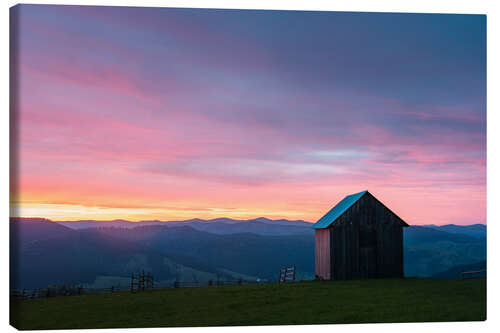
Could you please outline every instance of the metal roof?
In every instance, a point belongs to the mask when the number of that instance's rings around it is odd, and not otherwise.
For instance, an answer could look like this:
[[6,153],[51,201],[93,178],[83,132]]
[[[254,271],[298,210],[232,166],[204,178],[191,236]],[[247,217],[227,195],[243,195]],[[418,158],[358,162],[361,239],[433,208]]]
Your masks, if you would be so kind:
[[327,228],[339,217],[356,202],[365,194],[369,191],[366,190],[361,192],[347,196],[341,201],[336,205],[327,213],[314,224],[313,224],[312,228],[316,229],[320,229]]

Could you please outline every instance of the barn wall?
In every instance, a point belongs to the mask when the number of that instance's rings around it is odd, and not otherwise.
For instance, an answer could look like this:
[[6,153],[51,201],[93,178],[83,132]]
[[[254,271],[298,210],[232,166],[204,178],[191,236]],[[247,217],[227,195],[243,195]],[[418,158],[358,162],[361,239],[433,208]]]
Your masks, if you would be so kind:
[[330,234],[329,229],[315,229],[315,275],[323,279],[327,280],[331,280],[330,255]]
[[365,278],[376,278],[403,277],[403,244],[401,220],[370,194],[367,194],[348,209],[330,229],[331,263],[331,276],[337,280]]

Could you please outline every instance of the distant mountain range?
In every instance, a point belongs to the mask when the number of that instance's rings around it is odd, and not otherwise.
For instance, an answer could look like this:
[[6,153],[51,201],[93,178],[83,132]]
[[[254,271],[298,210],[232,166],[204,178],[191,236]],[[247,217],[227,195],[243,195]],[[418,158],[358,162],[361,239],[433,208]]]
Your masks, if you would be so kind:
[[480,238],[486,238],[486,231],[487,227],[483,224],[461,225],[448,224],[448,225],[437,226],[435,225],[423,225],[426,227],[432,228],[438,230],[456,234],[463,234],[469,236]]
[[130,229],[145,226],[158,226],[169,227],[188,226],[200,231],[205,231],[218,234],[230,234],[244,232],[250,232],[262,235],[286,235],[308,233],[313,234],[311,227],[311,223],[300,220],[291,221],[283,219],[277,220],[273,220],[262,217],[254,219],[246,220],[237,220],[226,218],[210,219],[212,220],[193,219],[181,221],[157,221],[159,220],[148,221],[132,222],[124,220],[98,221],[82,220],[84,221],[57,221],[56,223],[70,228],[76,230],[96,228],[109,228],[109,227]]
[[[296,264],[298,279],[312,279],[314,275],[314,233],[310,223],[303,221],[273,220],[262,218],[250,220],[236,220],[228,219],[173,221],[166,222],[156,221],[129,222],[124,220],[102,221],[54,222],[44,219],[10,218],[11,246],[11,288],[40,288],[52,284],[86,284],[107,283],[113,279],[125,281],[130,274],[139,270],[151,271],[158,281],[203,281],[219,279],[248,279],[275,280],[279,269],[284,266]],[[449,225],[445,226],[412,226],[405,229],[405,276],[431,276],[457,266],[471,264],[486,260],[486,225],[460,226]]]

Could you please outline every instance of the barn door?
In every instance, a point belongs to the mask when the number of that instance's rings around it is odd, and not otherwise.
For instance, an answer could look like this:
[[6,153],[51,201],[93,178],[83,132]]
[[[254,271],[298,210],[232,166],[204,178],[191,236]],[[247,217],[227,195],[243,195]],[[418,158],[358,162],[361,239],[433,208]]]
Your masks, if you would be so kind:
[[377,278],[377,267],[376,244],[376,232],[371,228],[364,228],[360,230],[360,237],[359,241],[360,247],[360,259],[359,263],[360,267],[360,278]]

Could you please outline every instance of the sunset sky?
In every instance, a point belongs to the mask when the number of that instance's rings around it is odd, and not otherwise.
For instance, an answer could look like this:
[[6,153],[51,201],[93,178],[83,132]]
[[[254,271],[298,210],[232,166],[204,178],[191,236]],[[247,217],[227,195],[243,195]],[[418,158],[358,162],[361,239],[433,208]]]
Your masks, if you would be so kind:
[[226,217],[244,219],[258,217],[300,219],[315,222],[344,196],[367,189],[410,224],[486,223],[486,16],[477,15],[381,14],[324,12],[260,11],[22,5],[13,9],[19,21],[12,51],[19,78],[15,134],[19,164],[11,189],[11,215],[67,220],[93,219],[164,220]]

